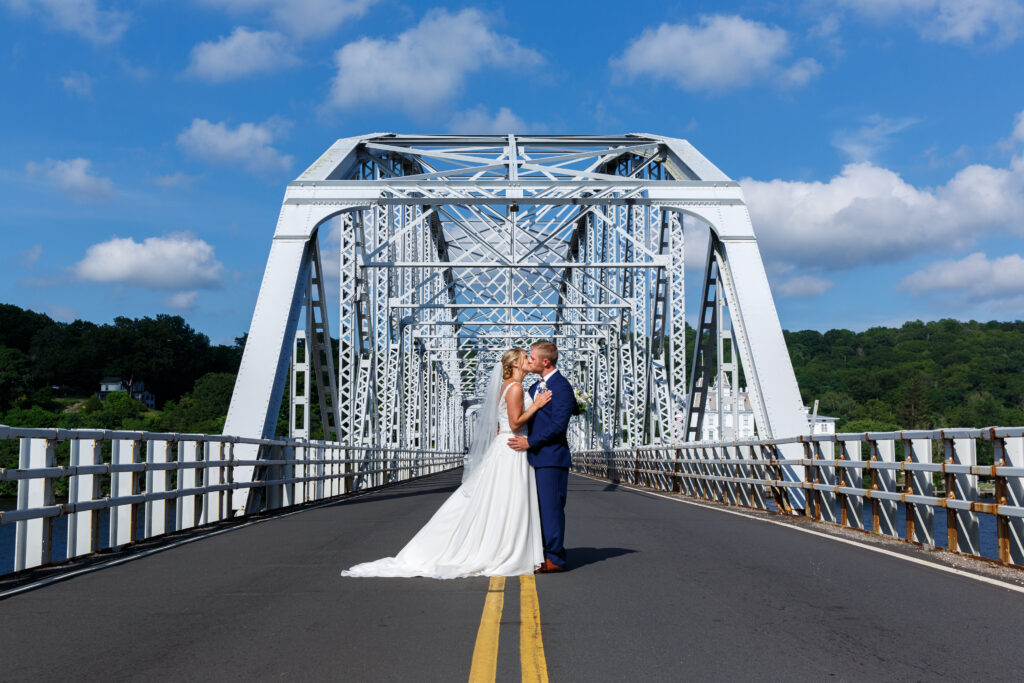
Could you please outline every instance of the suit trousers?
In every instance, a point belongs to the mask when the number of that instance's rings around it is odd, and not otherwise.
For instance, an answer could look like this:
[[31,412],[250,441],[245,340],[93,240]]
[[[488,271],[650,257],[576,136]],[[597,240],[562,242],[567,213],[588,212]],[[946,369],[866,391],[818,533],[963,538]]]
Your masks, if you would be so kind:
[[565,524],[564,510],[567,494],[568,468],[558,467],[537,467],[535,471],[539,504],[539,509],[545,557],[560,567],[566,566],[566,554],[564,546]]

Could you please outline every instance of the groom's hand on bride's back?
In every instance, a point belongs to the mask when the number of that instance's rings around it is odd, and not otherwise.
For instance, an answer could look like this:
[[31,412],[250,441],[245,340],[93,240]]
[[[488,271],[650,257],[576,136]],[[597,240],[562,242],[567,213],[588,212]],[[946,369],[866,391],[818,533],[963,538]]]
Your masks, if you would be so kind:
[[519,451],[525,451],[529,449],[529,443],[527,437],[521,436],[514,436],[508,440],[508,446],[514,450]]

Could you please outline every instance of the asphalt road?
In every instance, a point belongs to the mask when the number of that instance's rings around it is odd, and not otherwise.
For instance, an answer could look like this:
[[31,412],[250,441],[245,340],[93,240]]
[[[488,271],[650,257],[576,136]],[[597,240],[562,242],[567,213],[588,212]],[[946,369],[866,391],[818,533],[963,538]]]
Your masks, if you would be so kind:
[[[551,681],[718,680],[897,680],[952,679],[1019,680],[1024,672],[1024,595],[771,524],[572,475],[567,513],[570,572],[536,578],[544,652]],[[236,530],[0,601],[0,680],[273,680],[460,681],[468,677],[489,580],[485,578],[443,581],[424,579],[342,579],[339,569],[398,551],[458,484],[458,474],[449,473]],[[497,680],[519,680],[519,582],[507,580],[499,640]]]

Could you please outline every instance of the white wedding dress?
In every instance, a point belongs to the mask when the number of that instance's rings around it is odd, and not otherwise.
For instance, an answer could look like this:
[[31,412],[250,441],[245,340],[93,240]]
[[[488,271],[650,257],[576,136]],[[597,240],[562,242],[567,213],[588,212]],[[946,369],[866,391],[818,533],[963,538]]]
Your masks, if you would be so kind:
[[[514,432],[510,428],[505,397],[509,390],[523,391],[521,385],[512,382],[501,395],[498,405],[499,434],[492,439],[484,457],[460,487],[449,497],[432,517],[396,556],[356,565],[342,572],[342,576],[363,577],[406,577],[419,576],[443,579],[473,576],[508,576],[530,574],[543,563],[544,557],[534,470],[528,463],[525,451],[513,451],[507,444],[508,436],[526,434],[525,425]],[[533,400],[524,391],[524,410],[528,409]]]

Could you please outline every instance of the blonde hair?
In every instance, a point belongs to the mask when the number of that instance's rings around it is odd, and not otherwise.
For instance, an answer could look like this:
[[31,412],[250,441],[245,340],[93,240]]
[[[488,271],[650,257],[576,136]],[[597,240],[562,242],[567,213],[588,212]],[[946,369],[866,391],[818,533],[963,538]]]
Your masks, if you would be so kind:
[[526,351],[519,347],[513,347],[504,353],[501,360],[502,370],[502,376],[505,381],[512,377],[515,363],[521,360]]

